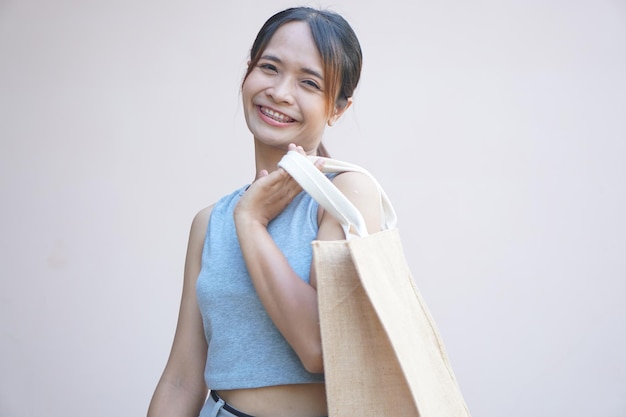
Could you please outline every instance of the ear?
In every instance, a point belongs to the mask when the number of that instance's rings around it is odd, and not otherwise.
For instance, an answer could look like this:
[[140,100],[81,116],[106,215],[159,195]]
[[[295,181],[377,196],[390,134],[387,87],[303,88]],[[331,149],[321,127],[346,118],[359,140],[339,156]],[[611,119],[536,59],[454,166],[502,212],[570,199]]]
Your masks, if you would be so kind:
[[346,101],[344,106],[340,107],[336,105],[334,109],[333,115],[329,118],[328,122],[328,126],[333,126],[335,123],[345,112],[352,104],[353,100],[350,96]]

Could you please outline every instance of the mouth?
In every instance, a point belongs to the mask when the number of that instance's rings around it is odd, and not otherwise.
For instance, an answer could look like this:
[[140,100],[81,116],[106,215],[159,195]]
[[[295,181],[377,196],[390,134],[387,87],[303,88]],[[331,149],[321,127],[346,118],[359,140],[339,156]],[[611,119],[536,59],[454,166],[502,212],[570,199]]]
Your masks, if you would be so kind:
[[259,106],[260,113],[269,118],[277,122],[282,123],[292,123],[296,121],[296,120],[284,114],[272,109],[263,106]]

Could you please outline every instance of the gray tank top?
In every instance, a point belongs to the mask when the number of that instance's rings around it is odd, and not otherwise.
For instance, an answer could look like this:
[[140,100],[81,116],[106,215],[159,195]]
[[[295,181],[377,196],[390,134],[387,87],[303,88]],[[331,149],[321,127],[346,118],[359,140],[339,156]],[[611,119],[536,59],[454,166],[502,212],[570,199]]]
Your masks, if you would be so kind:
[[[313,374],[306,371],[296,354],[272,322],[258,297],[246,268],[237,237],[233,217],[234,207],[246,188],[246,186],[219,200],[212,211],[207,230],[202,257],[202,266],[196,285],[198,303],[201,312],[208,349],[205,377],[208,388],[218,390],[252,388],[277,385],[324,382],[323,374]],[[316,237],[318,229],[317,218],[318,204],[306,193],[302,191],[285,210],[268,225],[268,231],[294,270],[304,281],[308,283],[312,254],[311,243]]]

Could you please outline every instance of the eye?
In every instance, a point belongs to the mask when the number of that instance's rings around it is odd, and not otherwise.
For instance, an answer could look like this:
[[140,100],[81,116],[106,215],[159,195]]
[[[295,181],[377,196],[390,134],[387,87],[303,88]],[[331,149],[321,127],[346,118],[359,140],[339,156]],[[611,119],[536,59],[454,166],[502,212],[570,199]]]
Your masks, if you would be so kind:
[[257,66],[261,69],[268,72],[277,72],[277,70],[276,66],[270,63],[261,63]]
[[321,88],[319,84],[312,80],[304,80],[303,82],[307,85],[317,90],[320,90],[321,92]]

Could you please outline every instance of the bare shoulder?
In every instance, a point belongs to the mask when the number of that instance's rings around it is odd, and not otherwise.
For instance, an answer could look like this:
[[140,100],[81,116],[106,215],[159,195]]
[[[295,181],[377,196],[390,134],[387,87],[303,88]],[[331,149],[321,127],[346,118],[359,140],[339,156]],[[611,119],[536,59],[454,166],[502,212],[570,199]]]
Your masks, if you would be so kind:
[[333,183],[354,205],[361,213],[366,223],[369,232],[374,233],[381,230],[382,219],[381,206],[380,202],[381,200],[379,188],[372,178],[365,174],[357,172],[346,172],[338,175],[333,179]]
[[193,219],[192,226],[192,227],[207,226],[211,213],[213,209],[214,205],[210,205],[210,206],[204,208],[197,213],[196,214]]
[[201,210],[194,216],[191,227],[190,236],[190,244],[194,243],[199,244],[203,244],[210,217],[214,205],[209,205],[211,206],[206,207]]
[[334,177],[333,184],[345,195],[350,199],[354,198],[358,201],[363,200],[378,201],[380,197],[378,187],[368,175],[358,172],[344,172]]
[[189,282],[189,285],[195,284],[195,280],[200,270],[202,254],[208,225],[213,206],[209,206],[199,211],[194,217],[191,225],[191,229],[189,235],[185,264],[185,282]]

